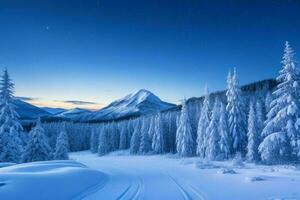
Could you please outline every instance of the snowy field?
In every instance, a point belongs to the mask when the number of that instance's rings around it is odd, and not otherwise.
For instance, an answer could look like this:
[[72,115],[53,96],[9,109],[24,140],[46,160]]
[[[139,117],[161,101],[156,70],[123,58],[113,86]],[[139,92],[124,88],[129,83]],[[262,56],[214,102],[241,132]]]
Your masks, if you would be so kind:
[[182,200],[198,199],[225,200],[257,200],[261,199],[270,200],[285,200],[300,199],[300,170],[294,167],[280,166],[255,166],[251,164],[243,166],[238,163],[226,162],[203,163],[196,158],[179,159],[172,155],[138,156],[127,155],[127,152],[114,152],[107,156],[99,157],[86,151],[86,152],[71,153],[71,158],[88,166],[93,169],[97,169],[105,173],[109,177],[103,187],[86,197],[86,199],[130,199],[155,200],[159,199],[166,200]]
[[261,199],[268,200],[291,200],[300,199],[300,171],[297,167],[285,166],[255,166],[251,164],[245,164],[229,162],[216,162],[212,163],[202,162],[196,158],[179,159],[172,155],[164,155],[136,156],[128,155],[127,151],[114,152],[106,156],[100,157],[87,151],[70,153],[72,161],[52,161],[29,163],[0,168],[0,199],[10,200],[17,199],[54,199],[58,200],[73,199],[80,199],[97,200],[101,199],[110,200],[132,200],[136,199],[149,200],[189,200],[193,199],[230,200],[257,200]]

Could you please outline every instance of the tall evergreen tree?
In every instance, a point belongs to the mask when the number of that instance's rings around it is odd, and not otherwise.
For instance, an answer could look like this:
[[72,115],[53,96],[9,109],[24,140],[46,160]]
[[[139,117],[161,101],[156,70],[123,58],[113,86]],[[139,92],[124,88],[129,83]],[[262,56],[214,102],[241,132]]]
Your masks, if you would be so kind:
[[168,128],[168,138],[169,152],[174,153],[176,152],[176,132],[177,128],[176,123],[177,116],[177,112],[170,112],[168,115],[168,120],[167,124],[169,125]]
[[0,162],[19,162],[21,157],[22,147],[22,142],[20,138],[21,133],[23,129],[18,119],[18,115],[15,110],[15,106],[13,101],[14,99],[14,85],[8,73],[6,68],[2,77],[1,76],[0,89],[0,104],[1,102],[0,109],[1,109],[0,116]]
[[261,142],[261,137],[262,131],[264,127],[265,117],[262,105],[260,101],[261,100],[257,100],[255,109],[256,117],[255,116],[256,120],[256,126],[258,135],[259,139],[258,137],[259,142]]
[[57,138],[56,146],[54,154],[54,159],[57,160],[68,160],[69,158],[68,154],[69,150],[69,146],[68,137],[65,126],[65,124],[64,124],[62,129],[59,134]]
[[108,126],[110,147],[110,151],[114,151],[118,149],[119,149],[120,139],[120,134],[117,126],[115,122],[113,122],[115,121],[111,122]]
[[163,128],[161,114],[160,112],[155,118],[155,130],[152,141],[152,148],[154,152],[155,153],[159,154],[164,152],[164,145]]
[[128,147],[129,140],[128,135],[128,130],[127,125],[128,127],[127,123],[122,123],[120,127],[120,143],[119,148],[122,149],[127,149]]
[[236,70],[234,68],[234,70],[233,74],[229,73],[227,83],[227,90],[226,94],[227,98],[227,104],[226,108],[228,115],[228,119],[229,133],[230,135],[233,139],[232,149],[234,154],[236,153],[240,153],[243,155],[245,154],[247,141],[245,126],[245,116],[243,99],[242,99],[240,87],[239,88]]
[[210,160],[218,160],[220,155],[220,148],[219,144],[220,138],[218,127],[220,115],[220,103],[218,99],[216,99],[213,108],[211,118],[209,125],[207,129],[207,141],[206,154],[205,152],[206,157]]
[[149,125],[148,134],[151,140],[151,144],[152,146],[152,142],[153,136],[155,132],[155,116],[153,116],[155,115],[151,116],[149,122],[150,124]]
[[106,124],[101,130],[99,137],[99,138],[98,155],[101,156],[105,155],[109,153],[111,148],[110,145],[109,141],[110,139],[109,134],[108,127]]
[[187,105],[185,100],[182,105],[181,113],[178,122],[178,126],[176,134],[176,148],[179,156],[184,157],[194,156],[194,148],[195,144],[193,140],[192,133],[192,129],[189,118],[188,113]]
[[256,120],[257,113],[255,113],[253,102],[251,100],[249,108],[248,123],[248,130],[247,134],[248,138],[247,153],[247,160],[251,162],[258,162],[259,160],[258,145],[259,147],[259,134],[257,125],[258,121],[259,120]]
[[150,137],[149,134],[149,124],[150,118],[144,118],[142,121],[141,135],[141,139],[140,148],[139,150],[141,154],[147,154],[151,149],[151,142],[152,142]]
[[209,94],[208,89],[209,88],[205,87],[205,95],[201,111],[201,113],[198,124],[197,137],[197,146],[196,153],[202,158],[206,157],[205,152],[206,152],[207,142],[207,127],[209,126],[210,118],[210,98]]
[[271,108],[271,104],[273,100],[272,95],[272,93],[271,92],[267,92],[265,99],[265,112],[268,113],[269,112]]
[[273,93],[273,100],[271,104],[271,108],[267,116],[267,124],[263,130],[264,140],[259,148],[262,156],[262,160],[268,163],[281,163],[291,159],[299,159],[299,146],[300,142],[299,135],[299,119],[300,107],[299,103],[300,85],[300,74],[298,69],[295,65],[293,57],[294,53],[288,42],[286,42],[284,52],[282,64],[284,65],[277,78],[278,84],[276,89]]
[[130,153],[133,154],[137,154],[139,151],[141,139],[141,124],[140,119],[136,119],[134,125],[135,123],[133,134],[131,138],[130,145]]
[[231,153],[231,141],[229,136],[228,129],[227,118],[226,111],[225,107],[223,103],[221,103],[220,108],[220,113],[219,126],[220,142],[220,159],[229,159],[231,156],[230,151]]
[[51,148],[50,148],[48,139],[45,135],[45,132],[41,125],[41,122],[39,118],[38,120],[35,127],[31,130],[30,134],[30,138],[28,143],[23,153],[23,162],[46,161],[52,159],[52,153]]
[[93,130],[92,128],[91,134],[90,149],[92,153],[96,153],[98,151],[99,141],[99,134],[98,130],[101,128],[94,128]]

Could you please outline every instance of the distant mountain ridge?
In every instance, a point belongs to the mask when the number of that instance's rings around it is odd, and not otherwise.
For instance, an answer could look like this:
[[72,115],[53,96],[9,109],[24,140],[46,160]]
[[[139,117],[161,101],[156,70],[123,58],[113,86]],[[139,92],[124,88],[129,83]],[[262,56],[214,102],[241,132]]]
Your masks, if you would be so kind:
[[38,107],[28,103],[21,100],[15,99],[14,102],[15,107],[16,111],[18,114],[21,120],[34,120],[38,118],[38,117],[51,116],[52,114]]
[[[78,108],[67,110],[59,108],[40,108],[20,100],[15,100],[16,108],[21,120],[35,120],[40,116],[50,121],[58,121],[69,120],[79,122],[97,122],[122,119],[159,112],[163,110],[163,112],[182,109],[180,105],[176,105],[162,101],[161,99],[149,91],[142,88],[141,90],[137,91],[111,103],[107,106],[97,111],[92,111],[84,109]],[[266,79],[241,86],[242,93],[250,97],[253,93],[271,91],[276,87],[277,83],[275,79]],[[221,99],[225,102],[226,100],[225,90],[211,93],[211,98],[217,97]],[[203,97],[193,97],[188,99],[188,104],[194,104],[199,105],[202,101]]]
[[51,114],[56,115],[63,112],[67,111],[67,109],[61,108],[56,108],[46,107],[42,107],[40,108]]
[[80,116],[86,114],[90,114],[92,111],[85,109],[79,108],[75,108],[73,109],[67,110],[56,115],[58,117],[66,118],[71,119],[71,120],[76,119]]

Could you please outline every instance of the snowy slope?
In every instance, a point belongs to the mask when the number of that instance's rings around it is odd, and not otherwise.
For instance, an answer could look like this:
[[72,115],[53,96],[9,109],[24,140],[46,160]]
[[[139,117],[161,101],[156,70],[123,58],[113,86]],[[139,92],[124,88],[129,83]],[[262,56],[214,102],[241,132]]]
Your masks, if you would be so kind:
[[22,164],[0,168],[0,199],[13,200],[13,199],[36,200],[58,200],[81,199],[90,194],[94,190],[101,188],[107,180],[107,176],[99,171],[90,169],[80,163],[73,161],[47,161],[45,162],[35,162]]
[[16,107],[16,111],[19,115],[21,120],[25,120],[36,119],[41,116],[47,116],[51,115],[51,114],[42,109],[30,104],[20,100],[15,100],[14,103]]
[[57,117],[61,117],[71,119],[79,118],[77,117],[82,115],[89,114],[92,112],[90,110],[78,108],[73,108],[75,109],[67,110],[56,115]]
[[171,108],[176,105],[164,102],[152,93],[149,91],[142,89],[121,99],[115,101],[110,104],[106,107],[100,110],[87,115],[81,117],[81,121],[87,121],[108,120],[117,119],[126,117],[140,115],[153,113]]
[[206,199],[213,200],[300,200],[300,195],[299,187],[300,181],[300,172],[298,168],[290,166],[269,166],[249,164],[238,165],[229,161],[225,162],[213,162],[211,163],[203,162],[198,158],[191,158],[179,159],[174,155],[131,156],[125,151],[114,152],[109,155],[100,157],[87,151],[81,152],[71,153],[71,157],[93,169],[97,169],[106,174],[109,174],[109,180],[104,187],[96,191],[85,198],[92,200],[100,199],[111,200],[119,199],[130,200],[134,199],[149,200],[202,200]]
[[57,108],[45,107],[41,107],[41,109],[45,110],[45,111],[54,115],[56,115],[63,112],[68,111],[66,109],[62,108]]

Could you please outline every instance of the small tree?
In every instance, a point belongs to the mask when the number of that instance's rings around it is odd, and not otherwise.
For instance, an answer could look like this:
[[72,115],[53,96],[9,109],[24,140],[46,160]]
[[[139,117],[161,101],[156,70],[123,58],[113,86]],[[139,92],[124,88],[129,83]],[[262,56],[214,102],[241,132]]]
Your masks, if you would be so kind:
[[39,118],[35,126],[30,133],[30,139],[26,147],[25,148],[23,155],[23,162],[46,161],[52,159],[52,152],[48,142],[48,138],[45,135],[44,130],[41,125],[40,119]]
[[60,133],[58,137],[57,136],[56,149],[54,153],[54,159],[57,160],[68,160],[69,158],[68,154],[69,150],[69,148],[68,135],[67,135],[65,126],[64,124],[62,131],[61,129]]

